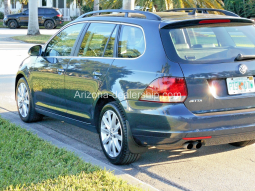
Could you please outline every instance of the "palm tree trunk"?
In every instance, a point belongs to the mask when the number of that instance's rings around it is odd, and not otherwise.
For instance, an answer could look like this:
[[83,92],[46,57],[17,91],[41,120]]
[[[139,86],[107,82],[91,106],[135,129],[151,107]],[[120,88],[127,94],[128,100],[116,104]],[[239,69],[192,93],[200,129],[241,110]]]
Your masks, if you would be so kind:
[[40,35],[38,19],[38,2],[33,0],[34,1],[29,1],[29,16],[28,31],[27,35]]
[[5,16],[10,14],[10,0],[4,0],[4,14]]
[[[93,11],[99,11],[99,0],[94,0],[94,6]],[[94,15],[100,15],[98,13]]]
[[125,10],[134,10],[135,2],[135,0],[123,0],[123,7],[121,7]]

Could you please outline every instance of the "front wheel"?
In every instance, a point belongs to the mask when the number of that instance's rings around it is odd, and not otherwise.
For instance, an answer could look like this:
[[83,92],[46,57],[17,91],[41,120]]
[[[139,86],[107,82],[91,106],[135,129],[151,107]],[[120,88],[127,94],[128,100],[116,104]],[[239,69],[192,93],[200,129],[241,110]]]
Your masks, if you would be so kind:
[[51,20],[47,20],[44,24],[45,28],[48,29],[53,29],[55,26],[54,22]]
[[244,147],[255,143],[255,140],[250,140],[248,141],[244,141],[232,143],[229,143],[230,145],[238,147]]
[[43,116],[39,114],[35,111],[34,105],[32,100],[32,96],[29,87],[25,78],[20,78],[17,84],[16,89],[16,100],[18,112],[21,119],[25,122],[32,122],[41,120]]
[[8,27],[11,29],[15,29],[19,26],[16,20],[10,20],[8,23]]
[[111,102],[106,105],[103,108],[100,114],[99,121],[99,133],[101,146],[105,155],[111,163],[116,164],[128,164],[134,162],[139,159],[140,155],[140,154],[131,153],[129,150],[128,145],[128,139],[126,123],[126,119],[124,114],[121,108],[117,102]]

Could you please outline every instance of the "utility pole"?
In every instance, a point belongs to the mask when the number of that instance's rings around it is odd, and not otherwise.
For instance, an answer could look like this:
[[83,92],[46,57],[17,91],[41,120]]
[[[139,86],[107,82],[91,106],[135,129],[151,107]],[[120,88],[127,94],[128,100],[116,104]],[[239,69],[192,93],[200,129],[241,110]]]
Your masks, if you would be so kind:
[[123,7],[121,7],[125,10],[134,10],[135,4],[135,0],[123,0]]

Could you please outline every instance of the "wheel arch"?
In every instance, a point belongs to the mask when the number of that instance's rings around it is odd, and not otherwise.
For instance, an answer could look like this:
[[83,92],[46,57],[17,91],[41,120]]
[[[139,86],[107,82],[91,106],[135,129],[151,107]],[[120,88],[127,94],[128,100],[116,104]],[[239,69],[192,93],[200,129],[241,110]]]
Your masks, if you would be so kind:
[[[16,97],[16,87],[19,80],[24,77],[28,83],[28,81],[27,78],[24,73],[20,72],[16,75],[15,84],[15,99]],[[31,90],[30,84],[29,86],[29,82],[28,84],[28,85]]]

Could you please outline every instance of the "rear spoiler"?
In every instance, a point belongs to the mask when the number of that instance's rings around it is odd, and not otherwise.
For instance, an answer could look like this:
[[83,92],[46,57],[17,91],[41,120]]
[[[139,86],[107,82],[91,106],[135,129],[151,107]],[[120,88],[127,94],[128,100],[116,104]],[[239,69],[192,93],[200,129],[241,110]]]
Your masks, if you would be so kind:
[[241,23],[254,24],[254,21],[250,19],[243,18],[227,17],[221,17],[217,18],[218,17],[214,18],[205,18],[201,19],[201,18],[196,19],[184,20],[176,21],[162,22],[160,24],[160,29],[167,28],[167,29],[176,28],[180,28],[186,26],[190,26],[208,24],[226,23]]

